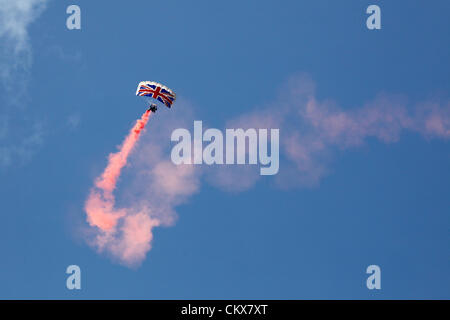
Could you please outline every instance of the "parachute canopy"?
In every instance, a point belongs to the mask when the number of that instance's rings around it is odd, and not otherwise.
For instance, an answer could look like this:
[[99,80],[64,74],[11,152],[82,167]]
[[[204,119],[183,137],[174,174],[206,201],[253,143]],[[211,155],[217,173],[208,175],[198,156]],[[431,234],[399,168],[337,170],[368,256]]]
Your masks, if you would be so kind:
[[136,95],[148,98],[149,102],[153,102],[157,101],[163,103],[166,107],[171,108],[172,104],[176,98],[176,94],[172,90],[165,86],[159,83],[151,81],[143,81],[139,83],[137,88]]

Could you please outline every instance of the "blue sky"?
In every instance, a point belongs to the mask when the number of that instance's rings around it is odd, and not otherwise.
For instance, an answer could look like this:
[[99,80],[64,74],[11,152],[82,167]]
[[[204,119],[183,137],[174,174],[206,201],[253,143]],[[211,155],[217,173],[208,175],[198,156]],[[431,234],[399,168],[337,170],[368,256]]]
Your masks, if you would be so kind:
[[[318,101],[333,101],[344,112],[361,109],[382,94],[398,97],[410,112],[418,105],[438,101],[440,106],[448,106],[450,86],[448,1],[225,1],[104,2],[80,1],[47,1],[46,7],[27,28],[28,34],[26,56],[33,60],[1,84],[0,103],[4,134],[0,134],[0,153],[11,160],[0,167],[0,192],[2,222],[0,226],[0,298],[123,299],[220,298],[311,299],[450,298],[449,258],[450,246],[450,150],[449,139],[422,134],[420,130],[404,130],[394,143],[386,143],[369,135],[360,146],[348,148],[334,147],[325,164],[328,173],[312,186],[279,187],[275,177],[265,177],[243,192],[228,192],[200,177],[199,190],[176,207],[178,219],[174,225],[154,229],[153,247],[139,268],[128,268],[89,247],[78,233],[85,220],[83,206],[94,178],[102,172],[108,155],[120,142],[146,106],[134,95],[138,81],[157,80],[174,89],[179,97],[172,110],[158,110],[137,150],[155,142],[170,149],[170,135],[153,123],[166,121],[168,116],[199,120],[211,127],[223,128],[229,122],[257,110],[276,109],[288,80],[306,73],[316,88],[314,94]],[[376,3],[382,8],[382,30],[371,31],[366,28],[366,6]],[[382,273],[382,290],[369,291],[365,286],[367,265],[380,265]],[[66,267],[70,264],[79,265],[82,271],[82,290],[66,290]],[[81,7],[82,30],[66,29],[66,6],[75,3]],[[133,166],[126,169],[117,196],[124,192],[133,172]],[[1,62],[22,61],[23,57],[9,57],[3,49]],[[287,139],[280,127],[280,144]],[[280,174],[285,163],[281,153]],[[8,38],[0,40],[9,49]]]

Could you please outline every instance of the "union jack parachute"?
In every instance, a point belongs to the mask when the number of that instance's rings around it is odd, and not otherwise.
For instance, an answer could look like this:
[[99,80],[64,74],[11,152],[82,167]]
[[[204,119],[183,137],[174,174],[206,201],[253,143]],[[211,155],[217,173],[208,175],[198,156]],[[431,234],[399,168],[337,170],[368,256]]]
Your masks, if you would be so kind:
[[146,97],[149,103],[155,102],[159,102],[165,105],[166,107],[171,108],[172,105],[176,98],[176,94],[172,90],[165,86],[159,83],[151,81],[143,81],[139,83],[137,88],[136,95],[139,96]]

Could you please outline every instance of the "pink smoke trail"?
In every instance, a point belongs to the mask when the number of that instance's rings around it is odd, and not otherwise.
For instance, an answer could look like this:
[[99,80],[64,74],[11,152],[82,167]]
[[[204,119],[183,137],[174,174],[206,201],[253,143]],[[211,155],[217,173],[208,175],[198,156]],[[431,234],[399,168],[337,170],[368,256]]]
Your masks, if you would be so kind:
[[88,198],[85,204],[85,210],[87,214],[87,220],[90,225],[97,227],[103,231],[107,232],[115,229],[118,220],[126,215],[125,209],[114,209],[115,199],[113,193],[122,169],[127,163],[128,157],[138,141],[141,133],[149,120],[151,111],[148,109],[136,123],[120,147],[118,152],[109,154],[108,163],[103,173],[95,180],[95,185],[91,190]]

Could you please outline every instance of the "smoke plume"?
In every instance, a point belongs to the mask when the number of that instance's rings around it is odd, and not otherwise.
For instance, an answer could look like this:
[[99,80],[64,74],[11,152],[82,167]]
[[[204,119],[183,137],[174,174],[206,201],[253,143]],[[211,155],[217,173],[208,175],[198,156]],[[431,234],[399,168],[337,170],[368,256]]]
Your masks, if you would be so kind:
[[136,145],[150,117],[151,113],[148,109],[136,123],[120,147],[118,152],[109,154],[108,163],[104,171],[95,181],[95,185],[91,190],[88,198],[85,204],[85,210],[87,214],[87,220],[90,226],[96,227],[98,232],[92,243],[95,246],[101,251],[108,249],[113,255],[117,257],[126,264],[133,265],[140,261],[144,258],[145,254],[150,248],[150,242],[152,238],[152,228],[160,224],[157,219],[151,219],[146,209],[142,207],[139,212],[132,208],[115,208],[115,198],[113,192],[115,189],[122,170],[127,163],[130,154]]
[[[139,120],[117,152],[109,156],[108,166],[96,181],[86,202],[86,209],[89,224],[96,230],[91,242],[98,250],[109,253],[121,263],[131,267],[140,265],[152,245],[154,227],[174,225],[177,216],[174,208],[184,203],[199,190],[201,176],[208,183],[228,191],[239,192],[249,189],[262,179],[258,167],[253,165],[237,166],[218,165],[214,166],[174,165],[170,160],[171,145],[170,140],[171,132],[178,128],[192,129],[194,119],[193,108],[180,98],[175,111],[158,113],[158,121],[152,123],[150,135],[139,136],[148,120],[148,112]],[[225,128],[280,128],[280,171],[275,177],[265,177],[281,188],[317,186],[330,171],[329,167],[335,155],[346,150],[361,147],[371,140],[377,140],[386,143],[397,143],[403,134],[409,132],[428,139],[437,138],[444,140],[450,139],[450,104],[448,99],[427,100],[420,103],[409,104],[406,98],[392,95],[380,95],[359,107],[341,107],[332,100],[318,98],[314,82],[307,76],[294,77],[280,88],[280,96],[273,101],[226,123]],[[125,205],[118,209],[113,194],[122,169],[130,158],[133,164],[133,170],[127,171],[127,178],[120,194]],[[138,152],[132,153],[134,146],[140,137],[142,143]]]

